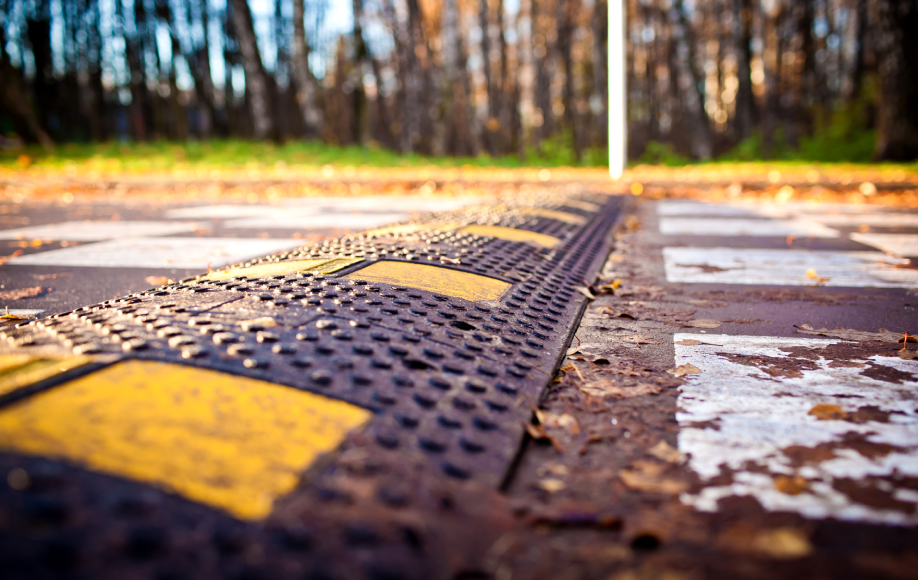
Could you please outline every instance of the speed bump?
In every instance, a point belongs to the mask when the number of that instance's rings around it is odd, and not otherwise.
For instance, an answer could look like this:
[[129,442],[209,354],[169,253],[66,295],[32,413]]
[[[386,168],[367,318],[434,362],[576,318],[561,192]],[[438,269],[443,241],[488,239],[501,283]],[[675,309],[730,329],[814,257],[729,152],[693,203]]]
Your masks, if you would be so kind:
[[[43,550],[51,537],[109,538],[103,551],[91,541],[75,544],[66,564],[87,577],[134,577],[154,569],[183,577],[250,577],[235,565],[243,556],[261,577],[401,578],[461,577],[448,558],[437,557],[454,526],[472,525],[458,498],[478,504],[484,497],[472,491],[490,488],[492,495],[508,485],[525,436],[525,425],[562,359],[587,302],[577,288],[592,281],[610,249],[610,231],[618,215],[618,198],[586,195],[532,195],[518,204],[443,213],[389,228],[338,238],[2,330],[6,353],[14,358],[0,373],[1,378],[32,361],[88,358],[76,377],[72,371],[50,368],[35,385],[14,387],[21,397],[0,397],[0,467],[19,472],[9,476],[16,486],[0,490],[0,534],[23,548],[13,555],[18,569],[37,577],[44,567]],[[22,494],[32,493],[32,474],[56,473],[53,485],[35,483],[35,489],[57,503],[51,513]]]

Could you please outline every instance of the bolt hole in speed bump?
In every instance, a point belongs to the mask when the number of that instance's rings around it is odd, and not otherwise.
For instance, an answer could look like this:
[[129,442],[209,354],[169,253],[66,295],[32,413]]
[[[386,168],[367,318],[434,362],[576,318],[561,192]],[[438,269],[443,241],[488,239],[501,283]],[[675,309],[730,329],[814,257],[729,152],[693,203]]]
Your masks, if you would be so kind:
[[[206,568],[256,544],[260,555],[249,562],[267,577],[287,577],[288,570],[322,565],[331,574],[349,578],[372,577],[383,564],[412,579],[454,574],[445,553],[457,546],[436,543],[467,526],[470,541],[483,541],[500,529],[487,515],[469,516],[487,496],[479,493],[447,514],[443,498],[474,489],[498,492],[511,476],[531,412],[560,363],[587,301],[575,288],[591,282],[610,249],[610,233],[619,212],[619,198],[595,194],[539,194],[518,203],[443,214],[301,248],[3,330],[0,366],[0,464],[12,482],[0,495],[0,534],[16,540],[0,550],[0,560],[13,559],[26,576],[43,571],[42,551],[51,537],[93,537],[74,545],[66,564],[91,577],[135,575],[142,567],[132,533],[144,536],[144,556],[179,565],[189,575],[232,576],[231,571]],[[91,541],[124,536],[122,556],[102,556]],[[407,520],[424,522],[410,536],[428,551],[405,547]],[[36,515],[34,495],[55,509]],[[165,540],[149,540],[154,528]]]

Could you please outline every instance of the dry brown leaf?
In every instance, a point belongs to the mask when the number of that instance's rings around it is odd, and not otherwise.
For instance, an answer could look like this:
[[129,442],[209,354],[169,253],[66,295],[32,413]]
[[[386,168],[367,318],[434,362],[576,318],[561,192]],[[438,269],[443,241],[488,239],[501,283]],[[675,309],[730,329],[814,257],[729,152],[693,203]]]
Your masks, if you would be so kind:
[[681,463],[685,460],[683,454],[662,440],[648,451],[651,455],[663,461],[670,463]]
[[779,475],[774,478],[775,488],[780,492],[789,495],[798,495],[809,490],[809,485],[806,479],[799,475],[789,476]]
[[537,417],[541,425],[548,429],[564,429],[568,431],[573,435],[580,434],[580,427],[578,421],[571,415],[567,413],[561,414],[557,414],[538,412]]
[[684,364],[672,369],[665,371],[674,376],[678,377],[682,377],[688,375],[695,374],[699,374],[703,371],[697,367],[693,365],[689,364]]
[[580,293],[587,297],[587,298],[591,300],[595,300],[595,297],[587,287],[582,286],[578,286],[574,288]]
[[642,334],[638,334],[636,335],[630,336],[623,339],[623,342],[633,343],[639,345],[647,345],[662,344],[662,341],[654,340],[650,335]]
[[794,559],[808,556],[812,551],[812,546],[807,536],[800,530],[793,528],[775,528],[775,529],[759,531],[753,541],[753,547],[758,551],[777,559]]
[[848,414],[838,405],[820,404],[811,408],[808,414],[815,417],[820,420],[844,420],[848,418]]
[[0,265],[4,264],[11,259],[19,256],[23,254],[23,250],[15,250],[11,255],[7,256],[0,256]]
[[623,483],[632,490],[673,495],[683,492],[687,487],[686,483],[671,479],[659,477],[659,473],[654,470],[643,468],[629,470],[620,470],[619,476]]
[[696,346],[701,345],[722,347],[723,345],[716,344],[712,343],[708,343],[692,339],[685,339],[681,341],[673,344],[685,346]]
[[918,351],[909,351],[905,349],[897,351],[897,355],[901,358],[905,360],[918,360]]
[[171,284],[173,283],[173,280],[163,276],[149,276],[144,279],[145,282],[154,286],[161,286]]
[[[839,327],[831,330],[826,328],[816,329],[806,323],[800,326],[794,325],[798,332],[806,334],[840,338],[846,340],[865,342],[870,341],[879,341],[889,343],[897,343],[905,341],[904,333],[899,333],[891,332],[885,329],[880,329],[876,333],[851,329],[844,329]],[[918,343],[918,338],[912,336],[908,336],[908,343]]]
[[696,319],[681,324],[681,326],[695,328],[714,329],[718,328],[723,324],[719,321],[707,319]]
[[18,300],[20,299],[36,297],[50,291],[51,289],[38,286],[28,288],[4,291],[0,292],[0,299],[5,300]]
[[591,397],[600,398],[612,397],[613,398],[630,398],[645,395],[655,395],[661,393],[664,387],[653,384],[639,384],[635,386],[624,386],[614,385],[611,381],[605,380],[584,384],[579,386],[580,390]]
[[805,272],[805,278],[809,279],[814,280],[818,283],[823,283],[828,282],[831,278],[823,277],[819,276],[814,269],[810,268]]
[[564,450],[557,440],[548,434],[543,425],[535,425],[531,423],[525,423],[524,426],[528,434],[535,440],[543,440],[549,442],[558,452],[563,454]]
[[566,486],[565,482],[563,480],[552,478],[547,478],[540,480],[537,484],[540,489],[547,491],[550,493],[552,493],[563,490]]
[[240,320],[237,324],[242,327],[259,326],[266,328],[271,328],[279,326],[276,320],[270,317],[262,317],[254,319],[241,321]]

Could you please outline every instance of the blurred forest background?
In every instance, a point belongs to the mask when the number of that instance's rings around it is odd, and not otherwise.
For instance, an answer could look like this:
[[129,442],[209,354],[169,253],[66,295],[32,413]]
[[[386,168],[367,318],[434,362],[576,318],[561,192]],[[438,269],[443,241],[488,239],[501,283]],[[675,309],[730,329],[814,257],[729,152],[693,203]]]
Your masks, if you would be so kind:
[[[605,164],[607,79],[607,0],[0,0],[0,145],[9,150],[23,140],[51,149],[61,143],[242,139],[281,142],[302,141],[437,156],[481,156],[563,160],[573,165]],[[627,0],[629,158],[672,165],[690,160],[803,159],[813,161],[906,161],[918,158],[918,0]]]

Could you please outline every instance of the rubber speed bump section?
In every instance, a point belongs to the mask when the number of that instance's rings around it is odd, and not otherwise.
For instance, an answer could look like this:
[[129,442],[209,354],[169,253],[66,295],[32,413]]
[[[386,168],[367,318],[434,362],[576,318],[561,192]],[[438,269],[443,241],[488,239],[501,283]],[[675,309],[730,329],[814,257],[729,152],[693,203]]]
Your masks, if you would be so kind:
[[499,239],[527,243],[542,247],[549,248],[555,247],[561,240],[553,236],[532,231],[501,226],[489,225],[476,225],[466,226],[457,231],[461,233],[494,238]]
[[204,369],[153,361],[128,360],[120,362],[29,398],[0,411],[0,447],[17,452],[73,461],[90,469],[161,486],[190,499],[222,509],[240,519],[260,519],[270,514],[274,500],[295,488],[300,474],[320,455],[338,447],[348,432],[367,423],[373,414],[357,406],[262,381]]
[[2,355],[0,359],[0,396],[6,395],[23,387],[52,377],[60,373],[74,369],[91,361],[89,357],[79,356],[62,359],[50,359],[26,355]]
[[379,261],[352,273],[344,278],[415,288],[471,301],[496,301],[501,299],[513,285],[494,278],[432,265],[393,261]]
[[332,259],[296,260],[273,262],[265,262],[246,267],[238,267],[209,273],[205,278],[209,280],[223,280],[239,277],[256,278],[304,272],[320,275],[331,274],[363,260],[359,258],[334,258]]

